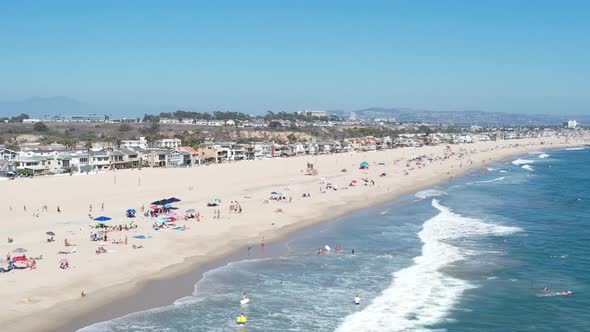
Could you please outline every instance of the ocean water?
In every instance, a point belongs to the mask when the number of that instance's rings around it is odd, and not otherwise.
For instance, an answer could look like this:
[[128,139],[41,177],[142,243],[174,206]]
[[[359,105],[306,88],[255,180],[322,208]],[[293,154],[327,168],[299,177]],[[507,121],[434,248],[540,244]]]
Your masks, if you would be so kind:
[[[249,259],[233,262],[208,272],[195,286],[195,291],[172,305],[136,313],[84,328],[79,331],[236,331],[245,332],[268,331],[461,331],[590,331],[590,246],[590,149],[537,152],[489,165],[486,173],[475,171],[453,181],[296,233],[280,245],[282,249],[272,255],[264,253],[260,247],[253,248]],[[246,326],[236,326],[235,317],[243,311],[249,319]],[[242,292],[248,292],[250,304],[239,305]],[[317,255],[317,249],[329,245],[332,249],[327,255]],[[362,304],[354,306],[353,299],[358,292]],[[572,296],[559,296],[561,290],[571,290]],[[343,247],[340,253],[333,251],[338,243]]]

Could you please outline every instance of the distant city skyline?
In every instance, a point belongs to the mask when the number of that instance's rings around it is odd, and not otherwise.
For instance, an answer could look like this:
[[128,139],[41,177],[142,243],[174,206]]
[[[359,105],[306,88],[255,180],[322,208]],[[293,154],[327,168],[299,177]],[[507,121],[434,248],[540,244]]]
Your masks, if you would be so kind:
[[189,2],[181,1],[57,1],[48,2],[21,1],[4,4],[0,16],[0,37],[3,42],[3,54],[0,63],[0,115],[15,115],[9,107],[36,96],[48,103],[44,109],[47,114],[65,113],[59,102],[114,116],[138,116],[181,109],[204,112],[218,110],[261,114],[268,110],[293,112],[305,109],[353,111],[373,107],[401,107],[439,111],[481,110],[489,112],[590,115],[590,95],[586,91],[590,81],[590,23],[587,19],[590,3],[583,1],[540,1],[520,2],[503,0],[491,2],[455,1],[242,1]]

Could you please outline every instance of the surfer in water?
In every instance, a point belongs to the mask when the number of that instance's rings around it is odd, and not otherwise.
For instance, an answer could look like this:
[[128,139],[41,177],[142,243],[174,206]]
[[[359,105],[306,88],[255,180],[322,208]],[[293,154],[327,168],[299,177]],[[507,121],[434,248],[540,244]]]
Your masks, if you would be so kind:
[[247,298],[247,296],[245,292],[244,292],[242,296],[242,300],[246,300]]
[[355,306],[356,305],[360,305],[360,300],[361,300],[358,294],[357,293],[354,299]]

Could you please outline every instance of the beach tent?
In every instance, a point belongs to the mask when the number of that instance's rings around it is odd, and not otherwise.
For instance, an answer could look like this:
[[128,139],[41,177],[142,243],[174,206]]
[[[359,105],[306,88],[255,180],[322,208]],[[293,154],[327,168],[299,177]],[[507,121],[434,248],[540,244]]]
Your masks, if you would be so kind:
[[102,222],[111,220],[112,218],[105,216],[100,216],[96,218],[93,219],[96,221]]

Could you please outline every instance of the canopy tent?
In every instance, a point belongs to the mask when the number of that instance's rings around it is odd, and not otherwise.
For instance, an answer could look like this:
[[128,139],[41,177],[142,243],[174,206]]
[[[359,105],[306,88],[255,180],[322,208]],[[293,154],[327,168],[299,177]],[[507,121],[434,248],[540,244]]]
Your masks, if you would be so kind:
[[111,220],[112,218],[105,216],[100,216],[96,218],[93,219],[96,221],[102,222]]

